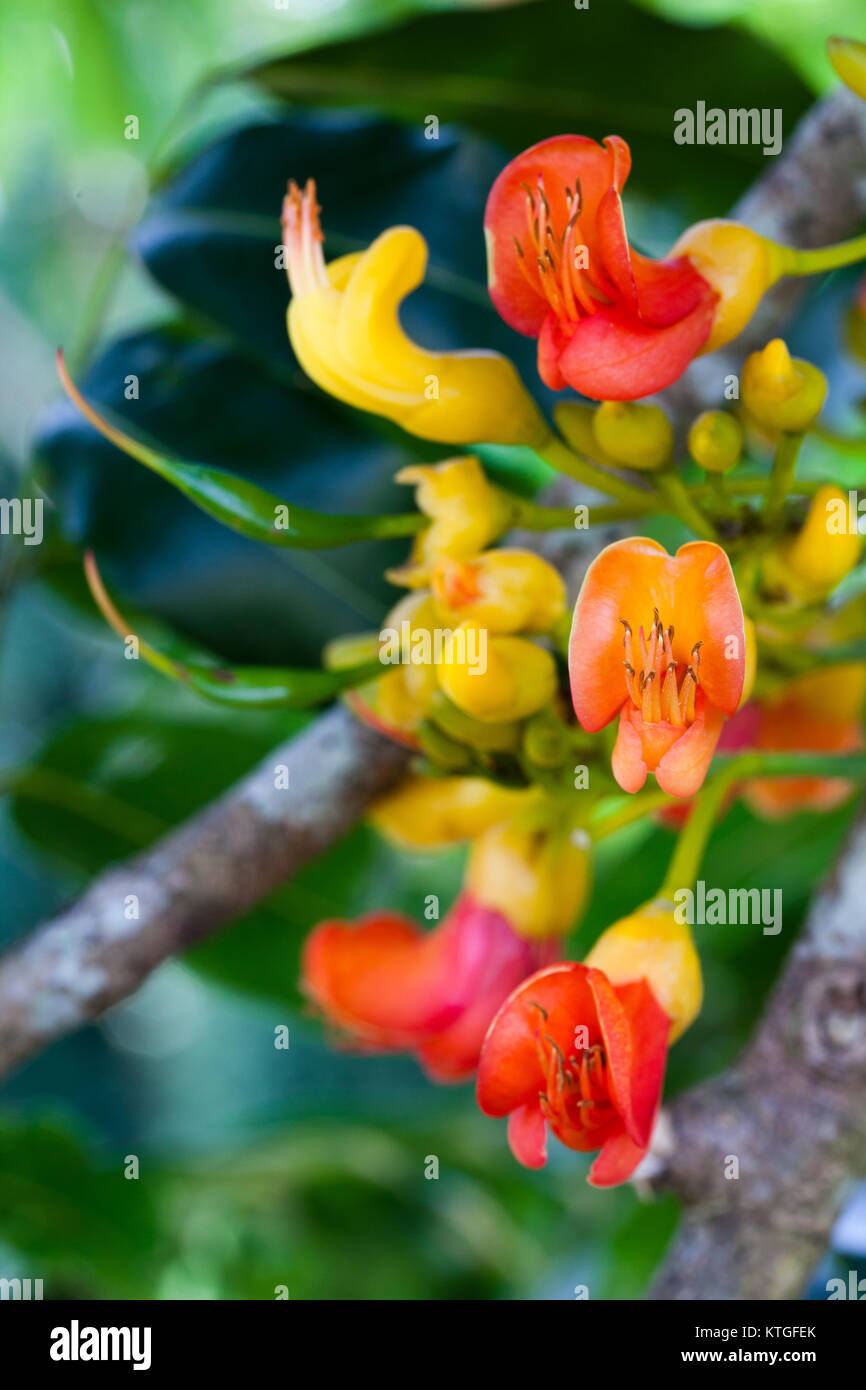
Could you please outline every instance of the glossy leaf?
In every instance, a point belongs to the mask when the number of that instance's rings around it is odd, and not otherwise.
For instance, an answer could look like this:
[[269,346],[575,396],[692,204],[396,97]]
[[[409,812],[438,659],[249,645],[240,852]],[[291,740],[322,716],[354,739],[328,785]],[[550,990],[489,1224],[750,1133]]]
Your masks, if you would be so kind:
[[389,516],[331,516],[288,503],[252,483],[225,470],[167,457],[131,436],[94,409],[83,397],[71,379],[59,351],[58,366],[60,377],[68,396],[94,428],[118,448],[176,487],[196,505],[216,520],[251,538],[287,548],[320,549],[374,538],[412,535],[426,523],[425,518],[411,513]]

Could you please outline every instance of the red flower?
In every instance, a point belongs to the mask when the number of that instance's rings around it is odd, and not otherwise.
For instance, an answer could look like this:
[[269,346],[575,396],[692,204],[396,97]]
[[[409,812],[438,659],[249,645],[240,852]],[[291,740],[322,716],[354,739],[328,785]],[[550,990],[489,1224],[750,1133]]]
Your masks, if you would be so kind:
[[547,1128],[565,1145],[581,1152],[600,1150],[588,1177],[594,1186],[612,1186],[627,1180],[647,1150],[660,1101],[671,1022],[644,979],[614,987],[602,971],[569,961],[539,971],[521,984],[504,1003],[487,1032],[478,1069],[477,1096],[481,1111],[493,1117],[509,1116],[508,1141],[516,1159],[529,1168],[545,1165]]
[[588,397],[603,400],[632,400],[660,390],[678,378],[709,337],[719,296],[686,257],[656,262],[632,250],[628,244],[620,196],[632,163],[628,145],[619,136],[606,137],[603,147],[587,137],[568,135],[546,140],[528,149],[506,166],[491,188],[485,215],[490,295],[499,313],[516,331],[539,339],[538,369],[544,383],[556,391],[568,385]]
[[[473,1073],[488,1024],[505,996],[544,959],[537,945],[517,936],[500,913],[483,908],[464,892],[441,925],[426,934],[401,914],[374,912],[355,925],[336,921],[317,925],[306,942],[302,962],[302,988],[333,1024],[348,1033],[357,1045],[380,1051],[413,1051],[430,1077],[438,1081],[461,1081]],[[549,960],[552,945],[541,948]]]
[[656,541],[632,537],[606,547],[588,568],[576,605],[569,649],[570,684],[575,712],[584,730],[597,733],[619,713],[619,728],[612,760],[613,775],[625,792],[637,792],[650,771],[664,791],[679,797],[692,796],[702,785],[726,716],[736,711],[744,684],[746,639],[742,609],[728,557],[717,544],[702,541],[687,543],[672,557]]

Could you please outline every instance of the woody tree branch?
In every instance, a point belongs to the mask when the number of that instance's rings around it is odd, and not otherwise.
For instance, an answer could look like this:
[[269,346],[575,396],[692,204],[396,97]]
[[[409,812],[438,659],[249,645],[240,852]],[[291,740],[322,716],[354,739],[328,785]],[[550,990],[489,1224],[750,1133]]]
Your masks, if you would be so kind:
[[679,1231],[650,1295],[656,1299],[782,1299],[799,1297],[824,1250],[833,1221],[854,1180],[866,1171],[866,811],[862,811],[831,878],[817,896],[751,1045],[740,1060],[721,1076],[678,1098],[666,1111],[648,1164],[661,1163],[652,1184],[677,1192],[686,1209]]

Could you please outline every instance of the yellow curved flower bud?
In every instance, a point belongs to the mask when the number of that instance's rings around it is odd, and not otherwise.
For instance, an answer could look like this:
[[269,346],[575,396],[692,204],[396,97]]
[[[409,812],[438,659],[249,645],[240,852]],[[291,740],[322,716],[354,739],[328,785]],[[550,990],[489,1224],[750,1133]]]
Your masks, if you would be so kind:
[[623,401],[606,401],[599,406],[594,415],[593,428],[596,441],[603,451],[619,464],[638,470],[647,471],[658,469],[670,460],[673,447],[673,431],[665,412],[658,407]]
[[325,266],[315,186],[311,179],[302,191],[290,182],[282,216],[286,263],[292,296],[287,317],[290,340],[303,369],[323,390],[353,406],[386,417],[419,437],[450,443],[487,443],[538,445],[551,433],[509,359],[489,351],[431,352],[409,340],[399,321],[399,305],[423,280],[427,259],[427,245],[417,229],[397,226],[382,233],[366,251],[345,256]]
[[566,589],[558,570],[533,552],[504,548],[484,552],[469,562],[444,557],[435,565],[431,574],[431,589],[440,615],[446,622],[455,623],[468,619],[494,633],[546,633],[563,617],[566,606]]
[[476,838],[491,826],[503,821],[538,793],[535,789],[513,789],[502,787],[482,777],[456,777],[432,778],[411,774],[397,788],[374,802],[369,818],[382,835],[396,846],[407,849],[436,849]]
[[676,921],[672,904],[656,899],[608,928],[597,941],[585,960],[586,965],[602,970],[614,986],[646,978],[658,1002],[671,1019],[670,1043],[683,1033],[700,1011],[703,991],[700,964],[689,927]]
[[557,686],[556,664],[551,653],[523,637],[491,634],[469,621],[460,624],[450,635],[445,644],[442,662],[437,665],[436,674],[441,689],[452,702],[465,712],[482,721],[500,722],[521,719],[541,708],[552,698]]
[[768,343],[764,349],[750,354],[744,363],[741,375],[741,392],[745,407],[758,424],[770,429],[798,433],[806,429],[820,413],[827,391],[826,378],[817,367],[801,359],[792,359],[784,340],[777,338]]
[[542,938],[560,935],[572,927],[586,904],[590,888],[592,865],[589,839],[585,832],[569,830],[560,808],[546,798],[523,809],[505,823],[494,825],[483,833],[472,848],[467,869],[466,885],[473,899],[505,916],[518,934],[531,938]]
[[741,224],[727,219],[709,219],[695,224],[684,232],[669,254],[670,258],[686,255],[698,272],[718,292],[719,300],[711,332],[699,355],[708,353],[734,339],[750,320],[762,296],[786,272],[788,265],[786,250]]
[[812,500],[803,526],[793,539],[783,542],[768,553],[762,567],[762,582],[769,592],[783,593],[802,602],[815,602],[828,595],[858,563],[862,547],[861,536],[850,528],[847,496],[835,485],[825,484],[817,490]]
[[400,470],[395,477],[397,482],[416,486],[416,504],[419,510],[431,518],[431,525],[416,536],[408,565],[389,571],[387,576],[393,582],[415,587],[429,582],[430,568],[443,558],[468,559],[475,556],[505,531],[511,523],[511,507],[507,498],[489,482],[478,459],[472,456],[446,460],[434,465],[411,465]]
[[839,78],[858,96],[866,100],[866,42],[834,36],[827,39],[827,50],[830,61]]
[[688,436],[688,449],[693,460],[708,473],[723,474],[735,467],[741,455],[743,442],[743,432],[739,421],[730,413],[720,410],[708,410],[696,417],[690,428]]
[[744,615],[745,653],[745,661],[743,689],[738,708],[742,707],[750,699],[753,692],[757,674],[758,659],[757,638],[755,624],[749,617]]

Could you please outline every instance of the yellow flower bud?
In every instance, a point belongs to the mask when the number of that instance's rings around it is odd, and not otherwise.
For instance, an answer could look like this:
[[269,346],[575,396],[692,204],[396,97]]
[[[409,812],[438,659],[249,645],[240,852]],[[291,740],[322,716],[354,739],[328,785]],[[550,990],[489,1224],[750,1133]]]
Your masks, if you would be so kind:
[[437,688],[433,657],[434,635],[438,626],[438,617],[435,605],[429,592],[421,591],[404,596],[385,618],[381,635],[380,656],[383,662],[389,657],[393,663],[399,645],[400,664],[394,663],[394,670],[400,674],[409,697],[415,704],[420,714],[426,714]]
[[606,453],[599,442],[594,429],[594,424],[597,407],[586,403],[569,401],[554,407],[554,422],[568,444],[581,455],[611,468],[619,467],[616,459]]
[[746,408],[759,424],[770,429],[796,433],[804,431],[820,413],[827,390],[826,378],[817,367],[801,359],[792,359],[783,340],[774,338],[763,350],[750,354],[743,366],[741,377],[742,398]]
[[511,521],[511,508],[507,498],[490,484],[477,457],[453,458],[434,465],[410,465],[396,474],[396,482],[416,485],[416,506],[431,519],[431,524],[415,538],[410,564],[387,573],[392,582],[415,587],[428,582],[431,567],[442,558],[468,559],[475,556],[506,530]]
[[613,985],[622,985],[645,978],[652,989],[657,1001],[671,1019],[670,1043],[674,1042],[691,1023],[700,1011],[703,991],[700,964],[689,927],[676,921],[673,906],[664,900],[656,900],[617,922],[603,933],[587,956],[585,963],[604,972]]
[[711,332],[700,353],[707,354],[735,338],[750,320],[762,296],[786,272],[786,250],[737,222],[723,219],[710,219],[692,225],[679,239],[669,254],[670,259],[686,255],[698,272],[718,292],[719,300]]
[[409,340],[398,319],[401,301],[421,284],[426,270],[427,246],[419,231],[405,225],[384,231],[368,248],[325,265],[314,183],[309,182],[303,192],[291,183],[283,208],[283,239],[292,297],[287,317],[290,340],[303,369],[323,389],[348,404],[392,420],[419,437],[454,444],[481,442],[538,446],[549,436],[549,429],[509,359],[490,351],[432,352]]
[[805,603],[817,602],[831,592],[858,563],[862,546],[861,537],[849,529],[848,498],[839,488],[826,483],[817,490],[811,502],[803,527],[793,539],[781,543],[766,555],[762,568],[762,583],[768,592],[783,594]]
[[497,722],[521,719],[541,708],[552,698],[557,686],[556,664],[550,652],[521,637],[494,635],[468,621],[461,624],[452,632],[445,645],[442,662],[435,668],[440,688],[455,705],[478,720]]
[[833,67],[840,79],[858,96],[866,100],[866,42],[834,36],[827,39],[827,52]]
[[569,830],[560,808],[546,798],[541,802],[529,805],[506,822],[487,829],[475,843],[468,863],[466,885],[477,902],[506,916],[516,932],[531,939],[561,935],[574,925],[588,898],[591,881],[591,857],[589,839],[584,832]]
[[692,459],[707,472],[721,474],[731,470],[737,463],[742,452],[743,436],[742,428],[736,417],[722,410],[708,410],[696,417],[689,430],[688,446]]
[[667,416],[659,407],[637,404],[633,402],[608,401],[602,403],[595,412],[593,424],[594,434],[600,448],[620,465],[646,471],[658,469],[670,460],[673,447],[673,431]]
[[521,724],[515,720],[498,723],[484,722],[473,718],[451,702],[438,688],[430,703],[429,716],[449,737],[481,752],[511,752],[516,750],[520,742]]
[[491,826],[503,821],[538,793],[535,789],[511,789],[502,787],[482,777],[457,777],[431,778],[411,774],[395,789],[375,802],[370,813],[371,821],[384,837],[399,847],[407,849],[436,849],[474,839]]
[[444,557],[434,567],[431,576],[432,593],[442,620],[456,624],[467,619],[495,633],[546,633],[562,618],[566,607],[566,591],[562,578],[554,567],[533,552],[504,548],[485,552],[469,562]]

